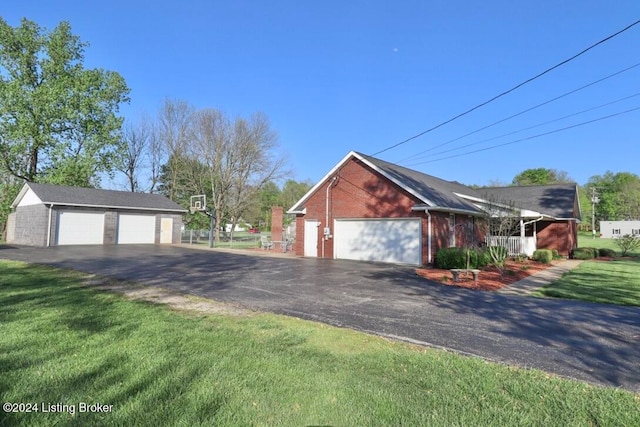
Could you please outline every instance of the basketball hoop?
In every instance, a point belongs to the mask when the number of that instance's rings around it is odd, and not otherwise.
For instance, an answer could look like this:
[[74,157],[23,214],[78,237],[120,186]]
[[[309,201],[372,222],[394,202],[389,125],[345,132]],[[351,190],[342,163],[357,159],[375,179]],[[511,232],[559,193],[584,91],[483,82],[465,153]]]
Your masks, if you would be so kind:
[[204,195],[195,195],[190,197],[190,211],[193,215],[196,211],[206,211],[206,196]]

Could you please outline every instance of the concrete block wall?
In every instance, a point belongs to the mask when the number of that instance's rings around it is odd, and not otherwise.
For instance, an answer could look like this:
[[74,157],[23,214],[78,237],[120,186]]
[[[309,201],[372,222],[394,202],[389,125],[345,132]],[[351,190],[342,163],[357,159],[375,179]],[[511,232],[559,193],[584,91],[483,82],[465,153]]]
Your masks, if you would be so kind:
[[117,240],[117,227],[118,215],[116,211],[106,211],[104,219],[104,227],[103,244],[107,245],[110,244],[116,244]]
[[14,235],[12,243],[31,246],[46,246],[47,241],[48,219],[48,208],[43,205],[30,205],[16,208],[15,215]]

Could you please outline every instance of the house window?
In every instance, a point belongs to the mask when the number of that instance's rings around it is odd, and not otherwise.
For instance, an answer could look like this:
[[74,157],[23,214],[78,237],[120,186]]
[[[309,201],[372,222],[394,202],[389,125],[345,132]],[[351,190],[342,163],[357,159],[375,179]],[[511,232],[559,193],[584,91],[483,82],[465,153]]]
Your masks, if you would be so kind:
[[621,230],[619,229],[612,229],[612,234],[615,235],[619,235],[621,234]]
[[630,234],[635,235],[640,235],[640,229],[632,229],[632,233]]
[[449,235],[450,239],[449,244],[450,247],[455,247],[456,245],[455,232],[455,214],[450,214],[449,217]]

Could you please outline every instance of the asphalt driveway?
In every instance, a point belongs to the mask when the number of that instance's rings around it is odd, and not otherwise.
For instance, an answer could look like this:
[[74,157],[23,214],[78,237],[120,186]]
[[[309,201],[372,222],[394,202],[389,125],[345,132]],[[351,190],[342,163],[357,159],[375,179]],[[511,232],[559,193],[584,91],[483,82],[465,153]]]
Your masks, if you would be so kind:
[[284,314],[364,331],[426,345],[444,348],[509,364],[542,369],[557,374],[599,384],[640,392],[640,308],[514,296],[448,287],[418,278],[411,267],[334,260],[266,257],[165,246],[125,245],[36,248],[0,246],[0,258],[20,260],[69,268],[139,282],[261,310]]

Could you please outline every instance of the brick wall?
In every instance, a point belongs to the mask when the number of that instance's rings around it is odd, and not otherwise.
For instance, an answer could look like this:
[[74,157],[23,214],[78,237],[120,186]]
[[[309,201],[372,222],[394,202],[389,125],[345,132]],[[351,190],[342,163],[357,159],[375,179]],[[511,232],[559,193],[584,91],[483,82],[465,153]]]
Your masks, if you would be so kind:
[[[323,232],[325,227],[329,227],[332,235],[334,219],[345,218],[383,218],[422,217],[423,243],[423,259],[426,264],[427,250],[424,246],[426,241],[427,225],[424,213],[415,212],[410,209],[418,202],[416,198],[389,181],[356,159],[350,159],[337,173],[334,181],[332,176],[312,195],[305,205],[306,209],[306,215],[296,215],[296,227],[297,233],[295,245],[296,255],[304,255],[304,220],[309,219],[315,219],[321,223],[318,229],[318,253],[320,257],[324,237]],[[333,239],[324,239],[324,252],[326,258],[333,258]],[[326,215],[327,187],[332,185],[328,191],[329,207],[328,222]]]
[[559,254],[564,256],[568,256],[577,243],[577,228],[574,221],[551,222],[549,221],[541,221],[537,223],[537,249],[554,249],[558,250]]

